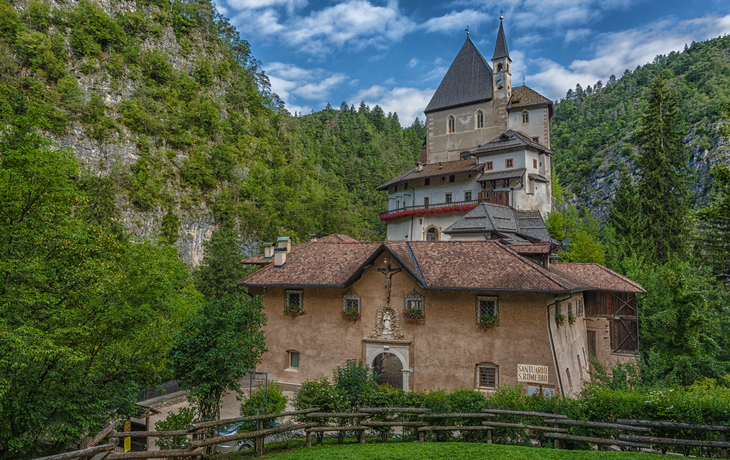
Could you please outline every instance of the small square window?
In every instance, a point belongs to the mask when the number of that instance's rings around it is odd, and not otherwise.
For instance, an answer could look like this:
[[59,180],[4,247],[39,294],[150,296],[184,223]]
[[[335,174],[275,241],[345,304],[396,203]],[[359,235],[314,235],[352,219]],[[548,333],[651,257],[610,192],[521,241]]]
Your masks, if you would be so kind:
[[302,291],[287,291],[287,306],[294,308],[301,309],[302,305]]
[[472,199],[472,192],[470,191],[465,191],[464,196],[464,200],[467,201],[471,201]]
[[299,363],[300,353],[296,351],[290,351],[288,352],[289,358],[289,367],[293,369],[298,369],[299,367]]
[[538,168],[538,163],[537,159],[533,159],[533,168],[536,169]]
[[492,161],[488,161],[487,160],[485,169],[488,170],[493,170],[493,163]]
[[451,203],[452,201],[452,193],[446,193],[445,196],[445,203]]
[[481,388],[496,388],[497,384],[497,378],[498,376],[497,367],[492,365],[479,365],[477,368],[477,386]]
[[449,182],[451,183],[455,182],[455,175],[450,175],[449,178]]
[[513,159],[510,158],[505,160],[505,167],[508,168],[512,168],[513,166]]
[[478,324],[483,315],[488,315],[494,317],[498,319],[498,297],[494,296],[476,296],[476,320]]
[[426,178],[424,182],[425,182],[424,185],[426,186],[430,185],[430,178]]
[[532,140],[534,142],[539,143],[539,137],[533,137]]
[[343,295],[343,313],[352,310],[356,310],[359,314],[360,310],[360,296],[355,294],[351,295]]

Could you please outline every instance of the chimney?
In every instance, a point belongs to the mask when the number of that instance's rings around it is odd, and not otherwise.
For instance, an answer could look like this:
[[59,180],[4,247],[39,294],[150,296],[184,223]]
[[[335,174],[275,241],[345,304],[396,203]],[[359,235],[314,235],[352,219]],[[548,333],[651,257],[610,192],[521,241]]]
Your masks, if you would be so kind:
[[418,172],[419,172],[423,170],[423,163],[421,163],[420,161],[416,163],[416,168]]
[[317,240],[317,235],[316,233],[312,233],[311,235],[310,233],[310,241],[312,242],[316,242]]
[[286,247],[278,247],[274,249],[274,265],[277,269],[283,267],[286,262],[286,257],[287,251]]
[[291,238],[289,237],[279,237],[277,240],[277,244],[278,248],[282,248],[282,247],[286,248],[286,252],[289,253],[291,252]]
[[267,242],[263,244],[264,248],[264,258],[267,259],[271,259],[274,255],[274,250],[273,243],[269,242]]

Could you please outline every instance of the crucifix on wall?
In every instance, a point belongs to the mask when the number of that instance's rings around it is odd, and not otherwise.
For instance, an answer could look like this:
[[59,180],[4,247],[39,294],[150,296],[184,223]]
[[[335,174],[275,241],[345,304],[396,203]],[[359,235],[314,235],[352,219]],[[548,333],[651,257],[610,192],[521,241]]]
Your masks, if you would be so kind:
[[391,277],[402,270],[402,268],[392,269],[389,263],[386,270],[381,268],[377,270],[386,276],[384,284],[387,294],[387,304],[391,303],[390,302],[391,286]]

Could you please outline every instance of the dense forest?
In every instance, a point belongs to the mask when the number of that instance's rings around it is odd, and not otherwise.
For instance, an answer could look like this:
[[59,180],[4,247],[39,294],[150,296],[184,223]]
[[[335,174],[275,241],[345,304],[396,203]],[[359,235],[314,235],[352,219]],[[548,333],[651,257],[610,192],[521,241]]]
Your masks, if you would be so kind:
[[[0,0],[0,415],[0,458],[23,458],[61,450],[99,428],[112,414],[130,415],[137,392],[172,377],[187,388],[201,418],[216,415],[222,393],[236,389],[241,376],[264,352],[262,303],[239,292],[236,282],[247,273],[239,263],[242,252],[257,252],[261,243],[285,234],[300,242],[311,234],[346,233],[359,239],[382,239],[386,230],[378,218],[386,199],[373,188],[414,165],[426,133],[419,120],[403,130],[397,115],[377,107],[342,105],[293,118],[275,94],[246,42],[209,1],[141,0],[134,2],[57,2]],[[640,300],[641,372],[618,368],[608,387],[666,387],[697,384],[730,385],[730,303],[726,284],[730,271],[730,171],[725,163],[727,133],[723,132],[730,92],[729,37],[694,44],[605,83],[570,91],[556,106],[552,127],[556,174],[553,185],[558,204],[547,221],[556,239],[569,241],[561,256],[571,262],[600,262],[642,284],[650,294]]]
[[552,146],[557,153],[554,164],[561,182],[570,196],[566,198],[582,207],[588,207],[598,216],[605,217],[607,206],[614,194],[621,170],[630,170],[637,154],[633,135],[646,104],[646,97],[651,82],[661,74],[668,80],[667,87],[677,95],[681,114],[682,130],[686,133],[685,142],[689,149],[691,170],[697,175],[692,187],[694,204],[698,206],[707,203],[712,181],[710,171],[711,165],[726,163],[730,152],[721,131],[728,121],[723,106],[730,97],[730,35],[702,42],[694,42],[682,51],[656,57],[652,63],[626,71],[620,77],[612,76],[605,82],[600,81],[583,89],[579,84],[555,105],[555,115],[551,122]]

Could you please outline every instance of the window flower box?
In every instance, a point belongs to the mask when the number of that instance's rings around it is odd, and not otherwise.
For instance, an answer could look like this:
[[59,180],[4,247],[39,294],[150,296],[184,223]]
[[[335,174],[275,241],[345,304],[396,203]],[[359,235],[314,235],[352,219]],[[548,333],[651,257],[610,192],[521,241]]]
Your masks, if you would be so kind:
[[349,308],[351,309],[343,310],[342,313],[342,318],[347,321],[350,321],[355,322],[362,318],[361,317],[359,310],[356,308]]
[[498,319],[496,315],[486,314],[482,314],[479,318],[478,326],[481,330],[486,331],[498,326]]
[[407,323],[417,324],[425,319],[424,315],[421,309],[414,308],[412,309],[406,309],[403,311],[404,321]]

